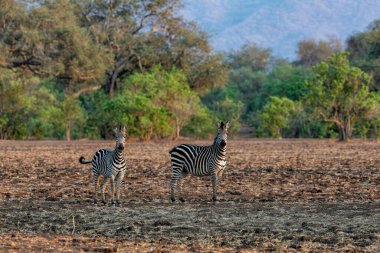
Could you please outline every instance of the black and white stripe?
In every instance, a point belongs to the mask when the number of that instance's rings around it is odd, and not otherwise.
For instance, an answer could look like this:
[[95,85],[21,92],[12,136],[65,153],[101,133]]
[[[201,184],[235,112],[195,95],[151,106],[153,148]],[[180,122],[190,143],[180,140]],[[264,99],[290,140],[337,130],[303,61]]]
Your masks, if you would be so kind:
[[[221,122],[216,136],[212,145],[208,146],[201,146],[189,144],[184,144],[174,147],[169,153],[171,154],[172,170],[172,176],[170,184],[170,195],[173,202],[175,201],[174,187],[176,182],[178,182],[178,191],[181,192],[184,177],[190,174],[194,176],[210,176],[211,178],[213,190],[213,195],[212,200],[216,201],[216,196],[218,183],[218,179],[221,177],[226,166],[227,131],[229,126],[229,122],[225,123]],[[180,197],[180,201],[184,201],[183,197]]]
[[103,176],[100,185],[100,189],[102,196],[102,201],[105,205],[105,196],[103,188],[106,181],[109,177],[110,181],[112,202],[114,205],[114,182],[116,182],[117,194],[116,201],[119,205],[120,201],[120,187],[125,175],[126,171],[126,162],[124,158],[123,153],[125,138],[125,127],[119,129],[115,129],[116,142],[116,146],[114,150],[101,149],[97,151],[91,160],[86,160],[83,156],[79,159],[80,163],[85,164],[92,163],[92,167],[94,190],[94,205],[97,201],[97,184],[99,176]]

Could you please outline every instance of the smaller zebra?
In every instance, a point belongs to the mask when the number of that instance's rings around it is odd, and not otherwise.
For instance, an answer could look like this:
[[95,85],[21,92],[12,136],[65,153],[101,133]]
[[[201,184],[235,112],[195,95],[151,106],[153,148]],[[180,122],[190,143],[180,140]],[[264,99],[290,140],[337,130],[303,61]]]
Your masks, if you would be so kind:
[[97,184],[99,176],[103,176],[103,177],[100,183],[100,189],[102,196],[102,203],[106,204],[105,198],[105,194],[103,188],[105,183],[108,178],[110,179],[111,192],[112,200],[112,204],[115,204],[114,199],[114,182],[116,181],[117,194],[116,203],[120,205],[120,187],[125,175],[126,171],[126,161],[123,155],[123,150],[125,146],[125,127],[121,127],[114,130],[115,135],[116,139],[116,145],[114,150],[101,149],[97,151],[91,160],[86,160],[83,156],[78,160],[82,164],[87,164],[92,163],[92,167],[94,190],[94,195],[93,200],[95,205],[97,202]]
[[[226,166],[226,157],[227,133],[229,126],[228,120],[227,123],[221,122],[218,128],[218,132],[212,145],[206,146],[201,146],[189,144],[182,144],[173,148],[168,152],[171,154],[172,172],[172,177],[170,183],[170,188],[169,188],[171,200],[173,203],[175,200],[174,187],[176,182],[178,182],[178,190],[180,194],[181,192],[183,180],[188,174],[195,176],[210,176],[212,181],[213,195],[212,199],[215,203],[217,199],[216,195],[217,191],[218,181],[222,175]],[[180,197],[180,201],[184,202],[184,198]]]

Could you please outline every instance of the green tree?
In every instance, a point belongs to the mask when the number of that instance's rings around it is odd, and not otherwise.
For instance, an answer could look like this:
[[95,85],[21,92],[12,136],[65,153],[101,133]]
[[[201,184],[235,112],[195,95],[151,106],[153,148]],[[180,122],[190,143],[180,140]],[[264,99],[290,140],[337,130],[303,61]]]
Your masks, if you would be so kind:
[[306,84],[306,80],[311,77],[311,70],[308,69],[301,66],[293,66],[288,63],[284,63],[286,64],[281,64],[275,67],[272,71],[268,73],[264,81],[262,89],[262,94],[267,97],[274,96],[281,97],[285,97],[290,99],[294,101],[300,101],[306,96],[308,92],[308,88]]
[[238,87],[232,85],[228,85],[223,88],[212,89],[209,93],[202,97],[202,99],[207,107],[211,112],[214,116],[214,121],[217,122],[229,120],[231,122],[231,126],[228,131],[233,135],[237,134],[240,129],[240,122],[241,118],[244,108],[243,102],[239,100],[240,94]]
[[317,41],[313,39],[303,40],[298,43],[297,55],[298,59],[296,61],[297,64],[307,67],[313,66],[328,58],[333,54],[338,52],[342,50],[342,46],[340,40],[335,37],[331,37],[328,41],[323,40]]
[[5,57],[3,67],[15,70],[20,69],[26,70],[35,75],[45,77],[53,77],[61,81],[67,91],[73,93],[83,92],[83,89],[87,89],[91,86],[102,80],[109,58],[104,48],[93,42],[85,30],[80,27],[78,19],[75,14],[75,6],[70,0],[48,1],[44,1],[42,4],[32,8],[23,8],[18,3],[11,0],[9,4],[4,4],[5,9],[0,14],[0,19],[4,21],[0,29],[1,35],[0,43],[4,51]]
[[[0,29],[0,47],[3,52],[1,57],[2,61],[0,67],[18,71],[24,76],[31,75],[56,79],[63,87],[66,95],[71,102],[82,93],[99,88],[110,59],[104,47],[94,42],[87,32],[79,26],[79,20],[76,14],[76,4],[70,0],[48,1],[43,1],[39,4],[26,7],[13,0],[2,2],[0,16],[3,23]],[[73,121],[71,115],[65,115],[66,123],[66,139],[70,141],[70,133]],[[71,113],[72,109],[63,112]]]
[[64,126],[65,130],[65,137],[67,141],[71,141],[71,134],[73,126],[78,125],[82,125],[85,121],[85,115],[83,109],[80,105],[79,101],[75,98],[71,96],[65,96],[63,101],[60,104],[60,112],[63,114],[58,118],[62,120],[61,124]]
[[60,97],[63,96],[62,92],[58,92],[57,90],[52,88],[56,85],[54,80],[50,79],[43,79],[36,89],[34,89],[32,93],[33,109],[29,112],[28,127],[30,131],[30,135],[38,139],[49,138],[62,138],[65,132],[64,125],[62,122],[62,118],[63,114],[60,105]]
[[380,90],[380,20],[376,20],[368,26],[366,31],[357,33],[348,38],[347,43],[347,51],[350,53],[349,58],[353,65],[359,68],[368,73],[373,77],[374,81],[370,89]]
[[366,137],[371,137],[379,141],[380,137],[380,92],[371,92],[370,97],[371,110],[368,112],[365,118],[360,118],[356,124],[355,131],[358,134],[364,139],[368,138]]
[[187,81],[186,77],[183,72],[176,69],[175,68],[170,71],[162,70],[161,66],[156,66],[151,71],[144,73],[137,73],[126,80],[125,91],[132,92],[129,96],[132,96],[138,92],[142,93],[151,100],[155,105],[166,108],[168,112],[170,112],[173,117],[176,128],[173,139],[178,139],[180,134],[180,130],[184,125],[188,123],[195,111],[199,110],[199,105],[200,101],[195,92],[191,90]]
[[262,107],[263,101],[263,95],[262,97],[263,87],[264,83],[267,76],[264,71],[252,71],[250,67],[243,67],[231,70],[228,85],[225,86],[225,92],[230,93],[231,90],[235,93],[227,96],[232,97],[236,100],[240,100],[243,104],[242,119],[245,120],[247,115],[252,111],[256,111],[257,109]]
[[28,135],[28,126],[27,124],[29,116],[33,109],[33,100],[30,94],[36,81],[32,79],[23,79],[11,71],[6,69],[0,69],[0,138],[3,139],[13,138],[18,139],[25,139]]
[[259,114],[260,126],[258,131],[263,133],[267,132],[272,137],[277,138],[281,138],[282,134],[281,135],[281,130],[286,127],[290,117],[294,110],[295,109],[293,101],[287,98],[270,97],[268,101],[263,108]]
[[172,136],[174,139],[178,138],[182,128],[190,123],[193,117],[204,114],[198,95],[193,91],[190,88],[186,78],[182,71],[174,68],[168,72],[159,65],[147,72],[141,73],[136,73],[127,78],[125,82],[123,91],[112,99],[106,100],[102,109],[107,116],[103,116],[103,121],[128,125],[128,129],[129,133],[147,141],[154,137],[160,138]]
[[139,93],[134,96],[128,96],[128,94],[120,94],[111,99],[106,100],[102,108],[102,116],[111,126],[120,123],[128,126],[128,134],[132,136],[136,136],[145,141],[149,141],[153,137],[159,137],[157,138],[167,137],[171,134],[172,130],[168,123],[171,121],[170,113],[166,109],[155,104],[154,104],[152,100],[141,93]]
[[249,67],[253,71],[265,71],[268,67],[272,65],[274,61],[274,59],[271,53],[271,50],[266,48],[262,48],[257,45],[253,43],[254,44],[247,44],[243,45],[241,49],[232,53],[228,55],[228,61],[232,69],[238,69],[242,67]]
[[348,60],[346,51],[332,55],[328,60],[317,65],[312,69],[315,73],[315,78],[308,82],[310,90],[308,98],[308,103],[315,108],[316,113],[321,117],[324,122],[331,122],[335,124],[339,131],[339,141],[347,140],[352,137],[353,126],[356,121],[360,119],[366,118],[374,105],[374,102],[370,95],[369,88],[371,81],[370,76],[359,69],[355,67],[351,67]]
[[214,137],[215,131],[215,127],[213,127],[218,120],[217,119],[215,115],[205,106],[201,104],[200,103],[200,107],[191,118],[188,124],[183,127],[181,133],[186,136],[191,136],[197,138],[206,138],[210,139],[210,138]]
[[180,7],[180,0],[150,0],[94,1],[80,0],[77,4],[83,27],[88,30],[97,42],[105,46],[112,55],[113,60],[106,72],[107,76],[104,87],[107,94],[113,96],[115,90],[123,86],[123,79],[137,71],[144,72],[159,64],[168,71],[174,67],[182,70],[189,82],[191,88],[201,91],[208,87],[224,85],[227,73],[223,64],[222,58],[211,51],[206,34],[200,31],[195,24],[186,21],[177,14]]

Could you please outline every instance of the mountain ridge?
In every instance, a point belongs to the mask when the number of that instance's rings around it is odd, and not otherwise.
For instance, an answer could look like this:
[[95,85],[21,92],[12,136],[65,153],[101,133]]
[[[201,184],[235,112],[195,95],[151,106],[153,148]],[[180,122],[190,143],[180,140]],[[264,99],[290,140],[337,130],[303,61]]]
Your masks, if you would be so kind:
[[230,1],[226,0],[184,0],[182,14],[185,19],[196,22],[200,28],[208,33],[215,51],[223,51],[238,50],[244,43],[255,43],[262,47],[271,48],[275,56],[293,60],[296,56],[297,43],[301,40],[308,39],[326,39],[334,35],[344,43],[348,37],[356,32],[364,31],[368,25],[376,19],[380,19],[380,1],[370,0],[355,1],[351,0],[337,0],[333,1],[325,0],[270,0],[266,1],[258,0],[245,1],[241,0]]

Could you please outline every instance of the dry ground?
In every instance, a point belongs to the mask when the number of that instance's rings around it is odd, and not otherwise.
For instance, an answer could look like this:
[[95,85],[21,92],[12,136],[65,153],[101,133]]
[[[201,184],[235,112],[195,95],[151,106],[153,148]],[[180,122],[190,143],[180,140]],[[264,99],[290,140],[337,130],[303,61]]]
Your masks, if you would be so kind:
[[[83,154],[88,160],[98,148],[112,148],[114,143],[110,141],[76,141],[68,143],[59,141],[0,141],[0,252],[50,252],[54,251],[69,252],[93,251],[102,252],[205,252],[223,251],[230,252],[272,251],[317,252],[333,251],[348,252],[380,252],[380,143],[356,141],[342,143],[326,140],[246,140],[248,141],[229,141],[227,168],[219,188],[219,203],[211,204],[211,186],[209,178],[186,178],[183,190],[186,204],[169,203],[168,188],[170,178],[169,149],[179,143],[169,142],[143,143],[127,143],[125,153],[128,163],[128,172],[123,197],[123,207],[103,206],[94,207],[91,203],[92,193],[90,165],[79,165],[78,158]],[[209,142],[189,141],[206,146]]]

